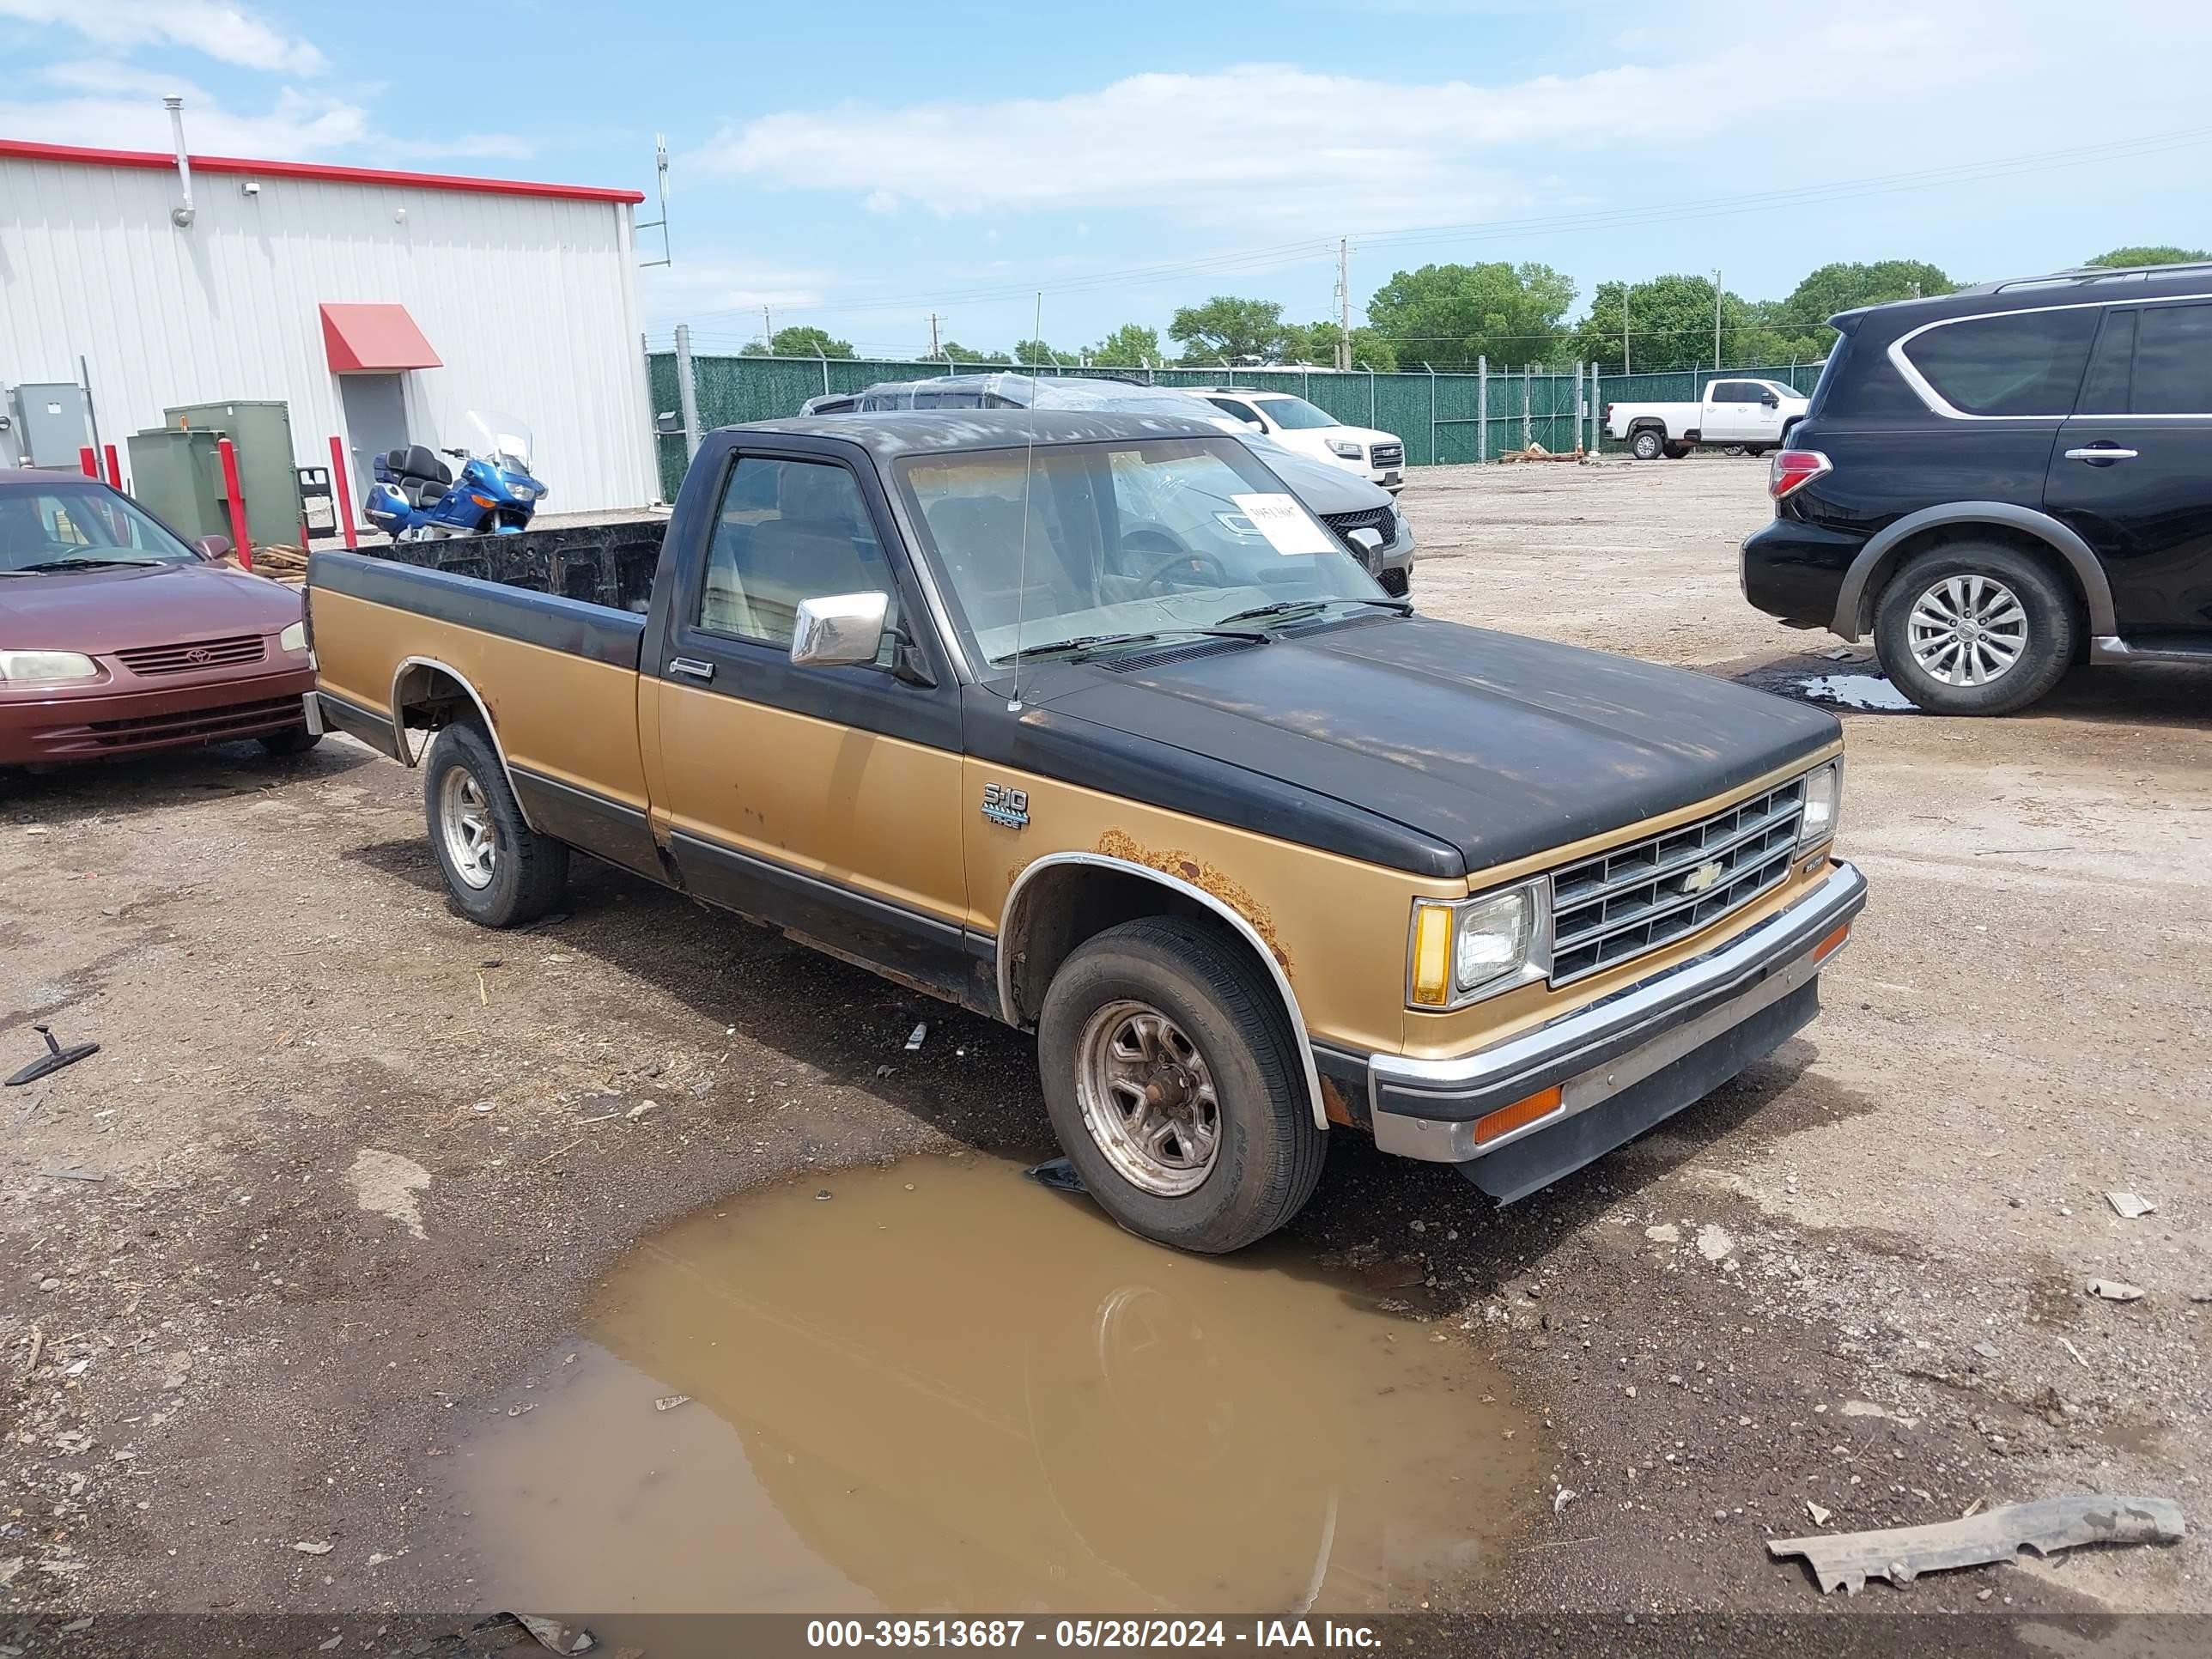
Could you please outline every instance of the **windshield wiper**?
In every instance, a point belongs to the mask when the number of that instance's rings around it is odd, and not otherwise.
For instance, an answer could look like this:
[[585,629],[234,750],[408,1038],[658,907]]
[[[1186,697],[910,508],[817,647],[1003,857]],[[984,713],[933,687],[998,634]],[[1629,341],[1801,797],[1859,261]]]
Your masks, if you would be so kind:
[[73,556],[15,568],[15,574],[46,573],[114,567],[155,567],[162,561],[138,559],[100,559]]
[[[1195,626],[1167,628],[1157,630],[1107,633],[1082,635],[1022,648],[1018,655],[1025,659],[1054,656],[1074,656],[1109,647],[1151,642],[1168,635],[1194,635],[1237,639],[1264,644],[1270,636],[1258,630]],[[994,663],[1011,663],[1014,658],[1011,655],[994,659]]]
[[1217,626],[1262,618],[1290,620],[1316,614],[1329,605],[1346,604],[1387,608],[1404,616],[1413,611],[1410,599],[1385,597],[1340,596],[1337,597],[1280,600],[1237,611],[1219,619]]

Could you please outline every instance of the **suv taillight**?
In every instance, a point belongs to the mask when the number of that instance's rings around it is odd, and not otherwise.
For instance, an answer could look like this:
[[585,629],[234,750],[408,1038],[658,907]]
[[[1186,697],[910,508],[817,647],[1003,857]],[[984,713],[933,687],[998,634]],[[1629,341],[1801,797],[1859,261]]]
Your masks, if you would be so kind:
[[1769,489],[1771,497],[1778,502],[1832,469],[1829,459],[1821,452],[1786,448],[1775,453],[1770,465]]

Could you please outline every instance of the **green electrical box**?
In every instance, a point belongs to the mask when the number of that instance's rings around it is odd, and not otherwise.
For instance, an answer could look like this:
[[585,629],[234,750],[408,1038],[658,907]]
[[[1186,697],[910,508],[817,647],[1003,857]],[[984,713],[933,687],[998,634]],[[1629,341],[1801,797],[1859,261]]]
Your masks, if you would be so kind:
[[[230,437],[234,447],[251,538],[256,545],[301,545],[303,509],[287,404],[280,401],[233,401],[166,408],[165,421],[172,428],[214,432]],[[227,525],[217,532],[228,534]]]
[[218,452],[216,431],[163,428],[134,433],[127,439],[132,495],[155,515],[191,543],[206,535],[232,536]]

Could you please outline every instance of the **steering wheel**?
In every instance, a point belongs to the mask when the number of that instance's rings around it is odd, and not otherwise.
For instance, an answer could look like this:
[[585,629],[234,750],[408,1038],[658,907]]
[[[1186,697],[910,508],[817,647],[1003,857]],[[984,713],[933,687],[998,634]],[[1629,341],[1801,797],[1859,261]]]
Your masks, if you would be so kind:
[[1212,586],[1229,586],[1232,584],[1225,566],[1214,556],[1192,550],[1171,532],[1158,525],[1148,524],[1126,531],[1121,539],[1124,551],[1169,550],[1170,556],[1148,571],[1138,582],[1140,597],[1152,597],[1156,590],[1166,593],[1165,579],[1180,566],[1203,567],[1211,571]]

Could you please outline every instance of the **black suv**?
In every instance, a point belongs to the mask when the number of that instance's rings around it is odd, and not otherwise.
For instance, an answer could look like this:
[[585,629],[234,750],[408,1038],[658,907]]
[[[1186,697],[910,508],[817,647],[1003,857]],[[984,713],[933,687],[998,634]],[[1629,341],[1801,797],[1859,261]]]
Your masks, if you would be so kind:
[[1831,320],[1841,334],[1802,419],[1770,465],[1776,517],[1741,545],[1742,589],[1752,605],[1796,627],[1826,628],[1851,641],[1871,631],[1884,672],[1916,704],[1939,714],[1993,714],[2020,709],[2046,693],[2075,661],[2212,660],[2212,264],[2120,270],[2085,270],[1841,313]]

